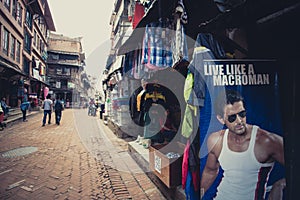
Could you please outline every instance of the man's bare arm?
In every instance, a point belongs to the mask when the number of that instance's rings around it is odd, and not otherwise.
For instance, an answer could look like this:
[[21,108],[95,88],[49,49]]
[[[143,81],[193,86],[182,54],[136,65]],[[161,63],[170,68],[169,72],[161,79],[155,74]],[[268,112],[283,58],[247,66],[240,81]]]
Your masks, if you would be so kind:
[[220,165],[218,161],[218,155],[215,153],[219,151],[220,147],[221,132],[216,132],[218,133],[213,133],[208,139],[207,145],[208,149],[208,155],[205,167],[202,174],[200,188],[201,186],[201,197],[203,196],[206,191],[207,191],[214,181],[218,174]]
[[283,191],[286,186],[286,181],[284,177],[283,179],[281,179],[274,183],[271,190],[269,195],[268,200],[282,200],[283,195]]
[[219,170],[219,164],[216,159],[215,155],[213,153],[209,153],[207,160],[206,165],[204,169],[202,174],[200,188],[201,186],[201,199],[204,194],[209,188],[212,184],[216,178],[218,174]]

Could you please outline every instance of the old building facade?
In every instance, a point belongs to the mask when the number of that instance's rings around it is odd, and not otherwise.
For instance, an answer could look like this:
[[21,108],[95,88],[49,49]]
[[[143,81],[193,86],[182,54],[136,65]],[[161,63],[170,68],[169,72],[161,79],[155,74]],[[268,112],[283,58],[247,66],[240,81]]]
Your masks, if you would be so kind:
[[48,44],[48,55],[47,66],[48,64],[47,73],[47,80],[49,83],[49,91],[63,99],[66,103],[68,102],[70,106],[79,106],[81,98],[85,97],[84,83],[82,81],[83,73],[85,65],[85,55],[83,51],[81,40],[83,38],[72,38],[59,34],[54,33],[50,33]]
[[2,0],[0,3],[0,31],[1,35],[0,66],[1,75],[0,76],[0,93],[1,97],[6,97],[9,104],[13,107],[18,106],[19,102],[18,101],[23,97],[24,87],[28,92],[30,99],[35,102],[34,106],[38,103],[37,99],[43,97],[43,88],[47,86],[45,75],[47,55],[47,38],[49,34],[49,31],[55,31],[55,28],[51,13],[47,0],[37,0],[31,1],[23,0],[19,1],[15,0]]

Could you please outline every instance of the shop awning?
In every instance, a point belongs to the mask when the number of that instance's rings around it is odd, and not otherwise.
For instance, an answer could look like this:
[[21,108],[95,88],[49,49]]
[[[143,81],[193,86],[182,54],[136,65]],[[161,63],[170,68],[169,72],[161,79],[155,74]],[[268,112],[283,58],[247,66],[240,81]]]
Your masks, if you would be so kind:
[[109,70],[108,74],[110,74],[121,68],[123,65],[124,56],[122,54],[121,56],[117,56],[115,60],[111,66]]
[[177,0],[163,0],[165,1],[158,0],[154,0],[151,6],[140,21],[136,27],[133,31],[131,35],[125,42],[118,50],[117,54],[120,55],[124,55],[124,54],[137,48],[142,41],[145,31],[145,26],[149,23],[154,21],[158,21],[159,18],[165,18],[170,16],[174,10],[174,7],[169,5],[175,5],[176,1]]
[[[186,33],[191,39],[196,39],[198,33],[202,33],[206,32],[211,33],[218,33],[218,31],[228,28],[241,27],[247,24],[252,23],[262,27],[261,25],[266,26],[266,24],[275,22],[281,24],[286,27],[287,26],[279,22],[282,21],[288,21],[291,23],[299,17],[299,3],[295,0],[286,2],[269,0],[257,1],[248,1],[226,12],[221,12],[213,1],[209,0],[203,0],[199,2],[199,0],[184,1],[185,8],[188,16],[188,24],[185,25],[186,29]],[[138,48],[142,41],[146,25],[151,22],[156,21],[160,18],[171,17],[174,11],[174,7],[178,1],[174,0],[167,0],[161,1],[155,0],[150,8],[133,31],[131,36],[126,41],[118,50],[117,54],[122,55],[135,49]],[[227,38],[221,38],[222,40],[235,48],[241,48]],[[279,30],[284,28],[278,27]]]
[[0,72],[2,76],[0,77],[4,77],[9,80],[18,80],[20,77],[21,76],[27,77],[28,76],[19,69],[19,68],[11,66],[11,65],[6,62],[2,60],[0,60]]
[[[145,31],[145,27],[148,23],[157,21],[161,18],[168,18],[173,17],[174,12],[178,2],[178,0],[154,0],[151,6],[145,14],[144,16],[133,31],[132,34],[126,41],[118,50],[117,54],[122,55],[139,47],[142,42]],[[188,19],[188,23],[185,25],[186,29],[186,33],[190,38],[196,39],[198,28],[199,21],[203,22],[214,17],[220,13],[217,8],[217,7],[212,0],[203,0],[199,2],[199,0],[190,0],[184,2],[185,9],[187,13]]]

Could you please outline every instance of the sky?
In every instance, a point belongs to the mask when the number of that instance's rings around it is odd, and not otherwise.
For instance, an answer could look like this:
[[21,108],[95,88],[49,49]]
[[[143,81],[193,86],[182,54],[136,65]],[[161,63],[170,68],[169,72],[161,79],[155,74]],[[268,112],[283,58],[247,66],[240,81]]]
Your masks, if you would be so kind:
[[97,78],[101,75],[105,66],[110,46],[110,39],[111,27],[109,24],[110,19],[114,6],[115,0],[48,0],[48,2],[54,23],[56,29],[56,33],[62,34],[65,36],[73,38],[78,37],[83,37],[82,43],[86,58],[86,72],[91,75]]

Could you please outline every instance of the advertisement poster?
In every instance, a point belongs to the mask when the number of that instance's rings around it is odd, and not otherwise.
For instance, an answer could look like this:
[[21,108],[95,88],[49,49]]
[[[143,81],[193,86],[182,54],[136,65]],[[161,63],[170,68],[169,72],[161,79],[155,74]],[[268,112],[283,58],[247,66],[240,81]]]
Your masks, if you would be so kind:
[[[274,183],[280,180],[284,180],[284,167],[280,162],[284,161],[283,154],[283,134],[279,104],[279,77],[277,71],[278,67],[275,60],[204,60],[203,73],[206,84],[206,95],[204,105],[201,109],[200,114],[200,142],[201,146],[200,153],[201,192],[202,198],[206,200],[213,199],[268,199]],[[221,94],[225,95],[234,91],[242,97],[243,101],[231,104],[224,101],[225,108],[220,102]],[[217,169],[218,174],[216,178],[212,175]],[[252,135],[256,136],[255,140],[251,140]],[[222,110],[223,114],[218,114]],[[239,134],[239,137],[234,137]]]

